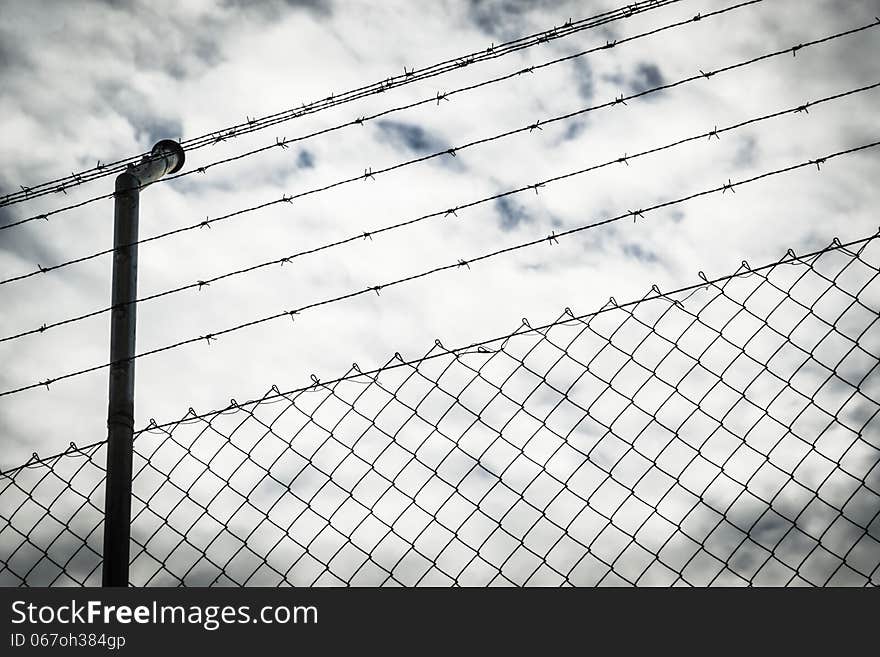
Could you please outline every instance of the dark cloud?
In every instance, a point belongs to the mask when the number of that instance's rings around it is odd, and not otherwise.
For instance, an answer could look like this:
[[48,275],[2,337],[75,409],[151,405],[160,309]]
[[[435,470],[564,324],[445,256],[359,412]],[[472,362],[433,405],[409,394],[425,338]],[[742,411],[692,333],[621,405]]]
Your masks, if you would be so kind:
[[100,105],[104,111],[110,110],[123,117],[132,127],[136,138],[144,147],[149,148],[158,141],[164,139],[180,139],[183,131],[181,121],[174,117],[158,115],[144,95],[118,81],[109,81],[96,85],[95,89],[100,98]]
[[530,221],[532,219],[522,206],[514,202],[508,197],[502,197],[495,200],[494,206],[500,217],[500,226],[502,230],[509,231],[513,230],[522,223]]
[[636,243],[626,243],[622,245],[623,254],[642,262],[651,264],[659,262],[659,256],[654,252],[644,248]]
[[568,123],[564,133],[563,134],[563,140],[567,141],[577,139],[586,129],[587,125],[586,121],[580,120],[573,120]]
[[523,31],[523,25],[527,19],[527,14],[533,11],[555,7],[559,4],[557,0],[468,0],[467,16],[480,30],[489,35],[505,39],[521,35]]
[[592,68],[587,60],[583,58],[577,58],[572,61],[578,94],[585,100],[589,102],[593,100],[595,93],[594,77]]
[[641,93],[648,90],[665,84],[665,79],[657,65],[649,63],[642,63],[637,66],[632,78],[628,81],[632,93]]
[[420,126],[396,121],[381,121],[377,124],[383,138],[392,144],[420,154],[428,154],[443,151],[450,147],[446,142],[432,135]]
[[333,2],[329,0],[220,0],[220,6],[224,8],[236,9],[256,14],[267,20],[277,19],[283,11],[298,10],[304,10],[322,18],[330,16],[333,12]]
[[313,168],[315,164],[315,156],[309,151],[304,149],[299,152],[297,159],[297,163],[298,167],[302,169],[306,169]]
[[734,156],[734,165],[745,168],[755,164],[758,148],[757,139],[753,136],[749,135],[739,138],[737,150]]
[[150,147],[162,139],[169,139],[180,140],[182,133],[182,126],[179,120],[173,119],[166,119],[147,117],[135,125],[137,141],[145,141]]

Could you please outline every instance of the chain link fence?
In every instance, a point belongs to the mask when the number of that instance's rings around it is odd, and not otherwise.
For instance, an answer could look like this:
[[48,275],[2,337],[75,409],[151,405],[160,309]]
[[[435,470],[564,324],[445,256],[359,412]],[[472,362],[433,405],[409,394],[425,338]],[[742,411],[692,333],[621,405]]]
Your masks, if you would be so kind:
[[[356,365],[343,377],[284,394],[274,387],[263,398],[202,415],[191,410],[177,422],[150,425],[135,436],[131,585],[655,585],[877,585],[880,581],[880,241],[874,236],[759,267],[744,265],[732,275],[668,293],[653,288],[644,298],[578,317],[568,310],[546,327],[523,325],[507,336],[452,351],[438,342],[415,362],[396,355],[381,369],[364,373]],[[30,462],[0,475],[0,585],[99,585],[100,576],[106,444],[102,442]]]

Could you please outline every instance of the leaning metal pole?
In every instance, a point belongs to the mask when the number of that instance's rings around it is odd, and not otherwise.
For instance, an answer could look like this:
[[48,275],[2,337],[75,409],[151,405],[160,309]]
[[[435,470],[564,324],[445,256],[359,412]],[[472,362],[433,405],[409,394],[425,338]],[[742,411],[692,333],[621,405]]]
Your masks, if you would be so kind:
[[141,189],[165,175],[178,171],[184,164],[184,152],[179,143],[164,139],[155,145],[150,155],[137,164],[130,165],[115,181],[114,245],[112,285],[107,458],[102,585],[107,586],[129,586],[129,573],[134,411],[134,391],[137,281],[139,197]]

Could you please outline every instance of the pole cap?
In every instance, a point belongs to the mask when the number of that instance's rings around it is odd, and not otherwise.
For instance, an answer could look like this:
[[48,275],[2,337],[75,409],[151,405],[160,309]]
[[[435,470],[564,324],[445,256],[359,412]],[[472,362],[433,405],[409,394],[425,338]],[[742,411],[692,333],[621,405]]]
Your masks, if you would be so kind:
[[175,173],[183,167],[185,160],[185,151],[179,143],[173,140],[165,139],[156,143],[153,148],[151,154],[160,157],[172,157],[175,162],[172,168],[166,171],[166,175]]

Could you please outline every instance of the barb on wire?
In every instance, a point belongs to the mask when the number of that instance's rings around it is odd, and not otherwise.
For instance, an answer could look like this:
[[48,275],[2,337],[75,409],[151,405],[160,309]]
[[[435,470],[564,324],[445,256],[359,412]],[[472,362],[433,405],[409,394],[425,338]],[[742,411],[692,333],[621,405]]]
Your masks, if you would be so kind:
[[[174,235],[269,207],[281,201],[270,201],[211,219],[196,225],[186,226],[140,240],[136,243],[141,244],[169,237]],[[757,63],[789,52],[789,48],[785,48],[718,69],[716,72],[727,72]],[[694,76],[629,95],[626,99],[634,99],[674,88],[698,80],[699,76]],[[364,175],[345,179],[291,196],[292,199],[323,192],[348,183],[368,179],[366,170]],[[544,121],[545,125],[550,123],[562,121],[593,111],[614,106],[614,100],[601,104],[587,107]],[[528,125],[518,129],[511,130],[455,147],[460,150],[501,139],[528,130]],[[91,260],[112,253],[114,249],[106,249],[89,255],[62,262],[45,270],[52,271]],[[375,173],[385,173],[401,168],[423,162],[447,154],[448,149],[396,164]],[[866,29],[873,28],[874,24],[839,33],[806,43],[803,47],[810,47],[855,34]],[[0,285],[27,279],[41,272],[31,272],[0,280]],[[625,153],[618,161],[628,166],[628,158]],[[91,201],[85,201],[69,208],[78,207]],[[106,197],[96,197],[91,200],[99,200]]]

